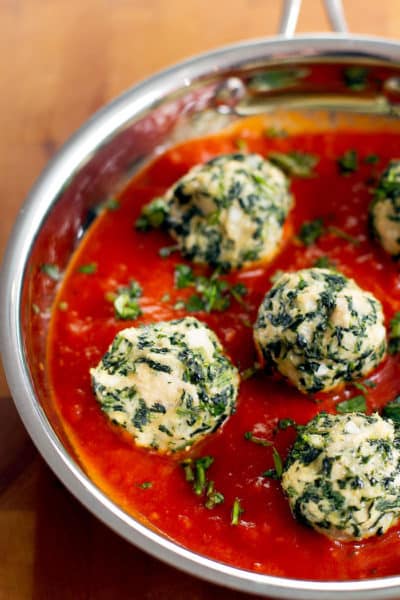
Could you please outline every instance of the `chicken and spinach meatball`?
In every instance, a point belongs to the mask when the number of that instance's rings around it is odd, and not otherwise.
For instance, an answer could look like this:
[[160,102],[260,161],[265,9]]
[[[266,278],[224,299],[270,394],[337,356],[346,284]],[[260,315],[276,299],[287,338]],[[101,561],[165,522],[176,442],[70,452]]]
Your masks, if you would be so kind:
[[101,408],[112,422],[121,427],[134,437],[137,445],[164,452],[181,450],[193,444],[217,429],[234,410],[238,391],[239,376],[237,370],[226,356],[217,337],[205,324],[194,318],[186,318],[125,329],[119,332],[96,368],[91,369],[93,388]]
[[289,192],[287,179],[281,170],[256,154],[232,154],[220,156],[193,168],[167,191],[165,198],[167,218],[166,222],[170,233],[177,241],[180,249],[185,256],[197,263],[203,263],[221,267],[227,270],[239,268],[256,262],[269,260],[278,252],[283,234],[283,226],[292,204],[292,198]]
[[282,375],[286,376],[300,391],[312,393],[330,390],[346,382],[352,381],[366,375],[378,365],[386,353],[386,334],[381,303],[370,293],[361,289],[353,280],[327,269],[312,268],[282,274],[266,295],[260,307],[254,331],[256,345],[265,362],[274,364]]
[[385,251],[394,257],[400,258],[400,160],[396,160],[391,162],[389,166],[382,176],[375,191],[375,196],[370,207],[370,222],[373,233]]
[[282,485],[294,516],[328,537],[345,541],[356,540],[382,534],[400,519],[400,458],[399,441],[393,423],[375,414],[369,416],[359,413],[336,415],[320,413],[298,432],[298,436],[286,462],[282,477]]

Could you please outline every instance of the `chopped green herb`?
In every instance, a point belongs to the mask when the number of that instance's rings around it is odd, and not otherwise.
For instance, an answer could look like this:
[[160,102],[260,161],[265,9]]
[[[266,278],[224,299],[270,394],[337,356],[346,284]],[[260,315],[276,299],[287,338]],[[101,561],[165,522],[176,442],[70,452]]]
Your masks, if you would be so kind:
[[324,224],[322,218],[317,218],[316,220],[304,222],[301,227],[298,236],[298,238],[302,241],[304,245],[309,246],[315,243],[324,232]]
[[34,303],[32,305],[32,311],[36,314],[40,314],[40,309],[38,305]]
[[79,273],[88,274],[94,274],[97,270],[97,264],[95,263],[87,263],[89,264],[80,265],[77,270]]
[[388,349],[390,354],[395,354],[400,352],[400,312],[396,312],[390,321],[389,326],[389,342]]
[[240,515],[243,514],[244,510],[241,506],[239,498],[235,498],[232,509],[231,514],[231,524],[235,526],[239,524],[240,519]]
[[369,164],[376,164],[380,161],[380,157],[376,154],[368,154],[364,159],[364,163]]
[[224,498],[223,494],[215,490],[215,486],[213,481],[209,481],[207,486],[206,493],[206,499],[204,504],[207,509],[212,509],[219,504],[224,503]]
[[371,388],[376,388],[376,383],[372,381],[367,379],[366,381],[365,379],[363,383],[366,387]]
[[265,136],[269,138],[285,138],[289,135],[288,134],[284,129],[271,126],[272,127],[268,127],[265,131]]
[[117,294],[113,302],[116,316],[117,318],[125,320],[132,320],[137,318],[143,313],[137,300],[142,294],[142,289],[138,282],[133,279],[127,287],[118,287]]
[[296,422],[296,421],[291,418],[282,418],[284,419],[279,419],[277,425],[278,429],[283,430],[285,430],[291,427],[297,428],[298,426]]
[[278,477],[275,469],[267,469],[266,471],[262,473],[262,476],[266,478],[277,479],[278,479]]
[[320,158],[312,154],[299,151],[292,151],[285,153],[274,151],[269,154],[268,159],[284,171],[287,175],[302,178],[308,178],[314,175],[313,170]]
[[254,435],[253,433],[248,431],[249,432],[245,432],[244,437],[247,440],[259,445],[266,447],[272,446],[272,442],[269,441]]
[[204,312],[219,311],[224,311],[230,306],[231,296],[239,303],[243,305],[243,296],[247,293],[247,289],[245,285],[241,283],[231,285],[225,280],[219,278],[219,270],[216,270],[210,277],[195,275],[190,266],[183,264],[175,267],[175,286],[179,289],[183,289],[189,287],[194,287],[197,293],[190,296],[185,305],[187,310],[191,312],[206,311]]
[[314,261],[313,267],[327,269],[336,270],[336,266],[334,262],[327,256],[321,256]]
[[360,246],[360,240],[359,240],[353,236],[352,236],[343,230],[334,226],[330,226],[326,228],[328,232],[338,237],[343,239],[356,246]]
[[55,281],[59,281],[62,277],[62,275],[58,266],[54,264],[46,263],[42,265],[41,266],[41,271],[49,277]]
[[63,311],[63,312],[67,311],[68,307],[68,303],[65,301],[61,301],[58,305],[59,310]]
[[164,303],[167,302],[169,302],[171,299],[171,297],[169,293],[164,293],[160,300],[160,301]]
[[144,481],[146,482],[138,483],[137,486],[138,487],[142,489],[148,489],[152,488],[153,484],[151,481]]
[[193,270],[188,265],[184,264],[178,264],[175,268],[174,278],[175,280],[175,287],[179,289],[185,288],[195,284],[196,279],[194,275]]
[[244,381],[251,378],[252,377],[259,371],[260,371],[261,367],[259,363],[255,362],[252,366],[246,369],[240,373],[241,379]]
[[283,465],[282,460],[276,448],[272,446],[273,457],[275,469],[276,476],[279,480],[281,478],[283,470]]
[[400,424],[400,396],[397,396],[394,400],[385,405],[383,409],[382,414],[384,417],[389,418],[397,424]]
[[341,175],[349,175],[357,171],[358,167],[358,156],[357,151],[353,150],[347,150],[342,156],[337,159],[337,164],[339,171]]
[[182,466],[184,470],[186,482],[194,482],[195,478],[193,467],[193,460],[191,459],[187,459],[181,463]]
[[168,213],[168,207],[163,197],[159,198],[156,198],[151,202],[143,207],[140,215],[135,224],[136,229],[143,231],[147,231],[153,228],[160,228],[164,223]]
[[119,209],[120,208],[120,204],[118,200],[115,198],[109,198],[109,199],[105,201],[102,205],[102,209],[103,208],[110,211],[114,211]]
[[339,402],[336,406],[336,409],[338,413],[342,414],[356,412],[366,412],[366,400],[363,395],[359,395],[344,401]]
[[364,67],[360,66],[353,66],[345,68],[343,75],[345,84],[348,88],[354,91],[361,91],[365,89],[367,85],[368,69]]
[[160,257],[165,258],[169,257],[171,254],[179,250],[179,246],[177,245],[171,245],[173,246],[163,247],[159,249],[159,253]]
[[260,92],[289,87],[296,85],[297,81],[307,76],[309,72],[308,69],[298,69],[282,68],[284,69],[270,70],[254,75],[249,82],[249,88],[255,91]]
[[242,139],[239,138],[235,140],[235,145],[241,152],[245,152],[248,150],[248,146],[246,141]]

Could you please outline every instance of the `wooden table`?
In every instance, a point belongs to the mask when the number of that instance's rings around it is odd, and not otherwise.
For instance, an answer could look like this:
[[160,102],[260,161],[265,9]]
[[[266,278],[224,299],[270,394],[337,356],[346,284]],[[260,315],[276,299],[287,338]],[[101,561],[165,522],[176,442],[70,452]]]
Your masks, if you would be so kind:
[[[97,109],[131,85],[150,74],[190,55],[241,39],[271,35],[278,29],[280,0],[57,0],[0,0],[0,68],[2,87],[0,98],[0,196],[1,200],[0,251],[2,255],[13,222],[26,193],[48,160],[73,131]],[[151,558],[122,540],[97,521],[69,494],[52,474],[16,425],[13,434],[16,449],[24,445],[23,468],[0,496],[0,600],[98,600],[134,598],[161,600],[245,599],[245,595],[228,591],[185,575]],[[400,0],[343,0],[352,32],[377,34],[395,38],[400,35]],[[328,25],[320,0],[305,0],[298,31],[327,31]],[[0,371],[0,398],[7,395],[6,383]]]

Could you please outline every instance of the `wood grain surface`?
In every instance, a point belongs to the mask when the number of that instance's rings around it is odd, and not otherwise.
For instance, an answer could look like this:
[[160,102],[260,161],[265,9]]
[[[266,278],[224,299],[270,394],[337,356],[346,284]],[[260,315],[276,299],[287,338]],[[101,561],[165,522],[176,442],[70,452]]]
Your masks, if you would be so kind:
[[[125,89],[154,72],[193,54],[242,39],[275,34],[278,26],[281,2],[276,0],[0,0],[0,69],[2,90],[0,96],[0,257],[3,253],[14,220],[28,190],[49,159],[66,139],[95,111]],[[11,460],[12,471],[7,471],[8,484],[0,495],[0,600],[98,600],[119,599],[170,600],[243,599],[247,596],[211,585],[183,574],[151,558],[118,537],[92,517],[61,485],[29,443],[6,401],[7,386],[0,368],[0,421],[10,423],[11,436],[0,438],[0,488],[5,479],[4,463]],[[400,36],[400,0],[343,0],[351,32],[375,34],[395,38]],[[320,0],[304,0],[298,31],[328,31],[328,25]]]

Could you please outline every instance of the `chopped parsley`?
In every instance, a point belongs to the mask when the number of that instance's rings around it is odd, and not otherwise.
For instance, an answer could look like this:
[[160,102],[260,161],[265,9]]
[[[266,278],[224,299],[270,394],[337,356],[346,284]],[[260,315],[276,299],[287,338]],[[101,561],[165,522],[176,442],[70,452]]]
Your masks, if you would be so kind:
[[204,506],[208,509],[212,509],[219,504],[224,502],[224,495],[216,490],[214,482],[207,479],[206,472],[213,463],[215,459],[211,456],[204,456],[196,459],[189,458],[184,460],[180,465],[183,467],[186,481],[192,484],[193,490],[196,495],[205,497],[204,502]]
[[167,205],[163,197],[156,198],[151,202],[143,207],[139,217],[136,221],[135,228],[141,231],[148,231],[148,230],[161,227],[165,222],[168,212]]
[[303,223],[300,229],[298,236],[305,246],[309,246],[315,243],[324,232],[324,224],[322,218],[318,218],[311,221],[307,221]]
[[254,435],[251,431],[245,432],[244,437],[244,439],[245,439],[254,443],[261,446],[268,447],[272,445],[272,442]]
[[68,310],[68,303],[65,301],[60,301],[58,305],[59,311],[60,309],[63,313],[64,312]]
[[244,139],[238,138],[235,141],[235,145],[241,152],[245,152],[248,150],[248,146],[246,141]]
[[354,91],[363,91],[367,86],[368,73],[368,69],[364,67],[360,66],[351,66],[344,69],[343,73],[343,77],[346,87]]
[[214,481],[209,481],[207,486],[206,493],[206,499],[204,504],[206,508],[210,510],[219,504],[224,503],[224,498],[223,494],[215,490],[215,486]]
[[390,354],[395,354],[400,352],[400,312],[396,312],[390,321],[389,326],[389,342],[388,349]]
[[242,507],[240,503],[240,499],[239,498],[235,498],[232,508],[231,515],[231,524],[235,526],[239,524],[240,520],[240,516],[244,513],[244,509]]
[[115,211],[119,209],[120,207],[120,202],[115,198],[110,198],[106,200],[106,201],[99,205],[98,209],[100,213],[103,210]]
[[34,303],[32,305],[32,311],[36,314],[40,314],[40,309],[38,305]]
[[134,280],[130,280],[129,286],[123,287],[119,287],[116,294],[113,299],[113,303],[115,311],[116,318],[126,320],[133,320],[139,317],[142,313],[142,311],[138,301],[142,294],[142,289],[138,282]]
[[375,388],[376,386],[377,385],[373,382],[368,380],[366,380],[362,383],[358,382],[353,382],[352,385],[356,388],[360,390],[363,394],[367,394],[368,392],[368,388]]
[[292,420],[294,419],[287,417],[289,418],[283,418],[278,420],[277,427],[280,430],[285,430],[289,428],[290,427],[298,428],[299,427],[295,420]]
[[151,481],[145,481],[141,483],[136,484],[138,485],[136,486],[142,489],[148,489],[152,488],[153,484]]
[[272,447],[274,464],[276,476],[279,480],[282,476],[283,468],[283,463],[281,458],[276,448],[274,446]]
[[336,264],[327,256],[321,256],[314,261],[313,267],[327,269],[336,270]]
[[287,175],[302,178],[308,178],[314,175],[313,170],[319,161],[318,157],[312,154],[294,150],[286,153],[274,151],[269,154],[268,159],[284,171]]
[[55,281],[59,281],[62,277],[62,274],[59,268],[56,264],[55,264],[46,263],[41,265],[41,271],[49,277]]
[[389,418],[397,424],[400,424],[400,396],[397,396],[394,400],[385,405],[382,411],[382,415],[387,418]]
[[208,312],[217,311],[221,312],[225,310],[230,306],[231,298],[234,298],[239,304],[243,304],[243,298],[247,293],[247,289],[245,285],[241,283],[231,284],[225,280],[219,278],[219,270],[217,270],[209,277],[201,275],[196,275],[188,265],[181,264],[176,266],[174,276],[176,288],[183,289],[193,287],[197,293],[190,296],[183,306],[181,304],[182,301],[178,301],[179,308],[185,308],[190,312],[198,312],[203,311]]
[[336,406],[337,412],[341,414],[357,412],[366,412],[366,398],[362,395],[358,395],[354,397],[344,401],[339,402]]
[[356,238],[352,236],[345,231],[341,229],[334,226],[330,226],[328,227],[327,228],[327,232],[330,233],[335,236],[343,239],[352,244],[356,246],[360,245],[360,241]]
[[372,164],[372,165],[376,164],[380,161],[380,157],[376,154],[373,153],[368,155],[364,158],[364,163],[368,164]]
[[284,138],[288,137],[288,133],[283,129],[272,126],[268,127],[265,131],[265,136],[269,138]]
[[356,150],[347,150],[342,156],[337,159],[337,164],[340,174],[346,176],[351,174],[357,171],[358,167],[358,155]]
[[97,263],[89,263],[81,265],[80,265],[77,269],[78,272],[84,274],[94,274],[97,270]]

